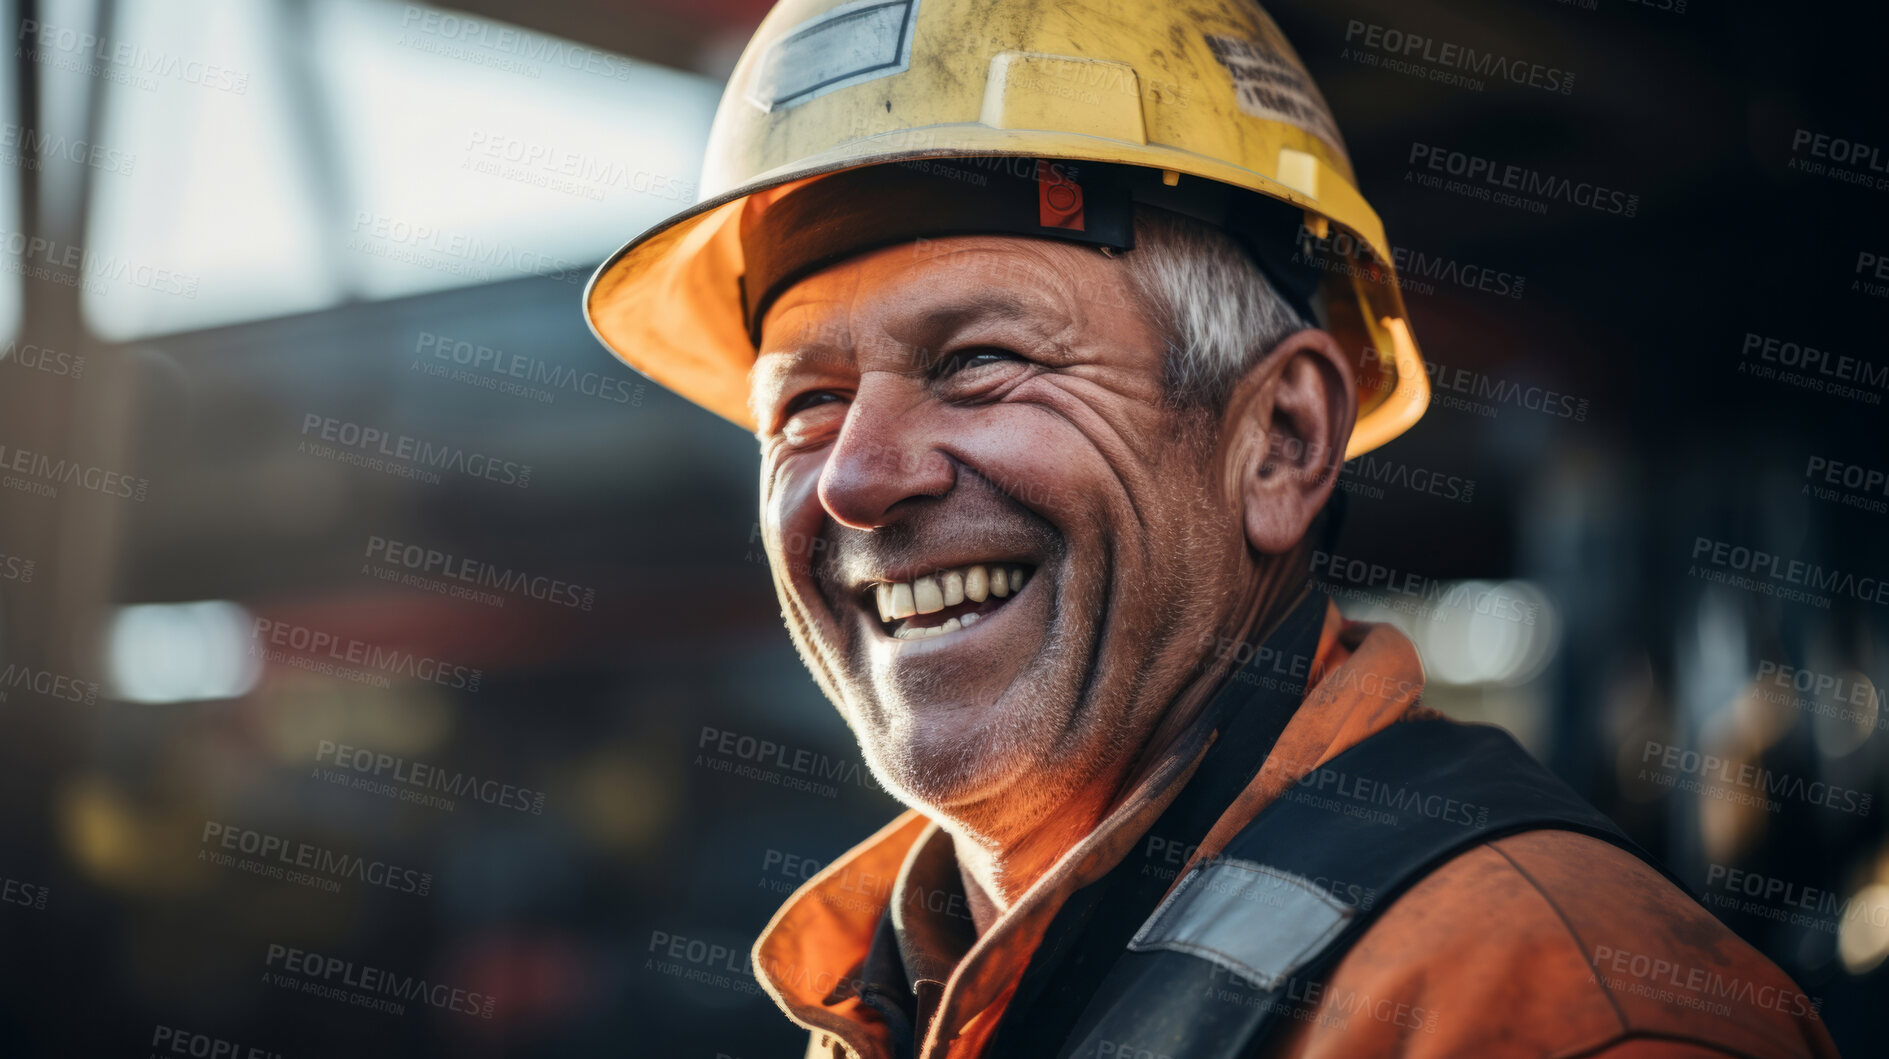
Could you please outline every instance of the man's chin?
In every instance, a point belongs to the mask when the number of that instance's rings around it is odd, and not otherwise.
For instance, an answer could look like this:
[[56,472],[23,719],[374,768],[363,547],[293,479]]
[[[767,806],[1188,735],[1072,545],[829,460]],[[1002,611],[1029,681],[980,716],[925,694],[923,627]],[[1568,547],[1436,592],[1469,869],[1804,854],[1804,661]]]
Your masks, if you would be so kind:
[[1035,804],[1061,787],[1059,781],[1062,771],[1052,747],[1034,745],[1045,733],[1002,724],[1002,716],[976,717],[969,713],[999,714],[1003,703],[983,705],[961,701],[920,708],[921,715],[884,728],[868,738],[872,744],[864,756],[876,779],[904,803],[929,815],[952,814],[1009,803],[1018,809]]

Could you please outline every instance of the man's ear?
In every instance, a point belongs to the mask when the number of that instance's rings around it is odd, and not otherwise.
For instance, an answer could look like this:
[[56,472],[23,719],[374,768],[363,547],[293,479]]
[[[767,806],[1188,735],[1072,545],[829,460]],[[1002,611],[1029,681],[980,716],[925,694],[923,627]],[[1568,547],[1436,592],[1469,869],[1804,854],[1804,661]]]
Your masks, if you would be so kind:
[[1335,487],[1358,408],[1354,369],[1331,333],[1307,328],[1285,338],[1241,376],[1228,402],[1223,432],[1234,491],[1242,510],[1244,532],[1250,546],[1262,554],[1284,555],[1297,546]]

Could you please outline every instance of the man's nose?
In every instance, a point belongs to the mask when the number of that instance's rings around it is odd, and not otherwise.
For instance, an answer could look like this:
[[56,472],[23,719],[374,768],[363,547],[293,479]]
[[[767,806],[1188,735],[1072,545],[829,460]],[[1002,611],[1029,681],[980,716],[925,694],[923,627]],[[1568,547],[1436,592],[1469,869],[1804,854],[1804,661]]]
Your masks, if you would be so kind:
[[943,497],[956,482],[953,461],[936,445],[938,423],[927,412],[928,401],[920,389],[896,374],[871,374],[862,379],[833,448],[822,470],[818,493],[823,507],[834,520],[851,528],[872,530],[896,518],[899,506],[908,500]]

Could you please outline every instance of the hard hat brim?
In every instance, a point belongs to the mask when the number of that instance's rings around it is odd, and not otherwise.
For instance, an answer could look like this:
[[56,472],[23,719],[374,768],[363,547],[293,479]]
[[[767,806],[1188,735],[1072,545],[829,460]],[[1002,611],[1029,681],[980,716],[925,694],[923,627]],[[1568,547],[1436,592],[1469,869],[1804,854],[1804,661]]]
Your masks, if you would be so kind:
[[[941,158],[990,156],[1041,157],[1141,165],[1223,183],[1297,205],[1343,229],[1382,263],[1391,261],[1380,221],[1344,178],[1307,154],[1299,157],[1297,178],[1312,187],[1300,188],[1225,162],[1160,145],[1137,145],[1067,133],[1021,132],[972,126],[950,128],[950,147],[899,151],[873,137],[859,140],[798,164],[771,171],[672,216],[629,241],[600,266],[583,292],[586,321],[601,343],[632,369],[751,432],[756,426],[748,404],[748,376],[757,354],[744,326],[738,279],[744,271],[739,226],[746,202],[753,196],[781,193],[808,180],[859,166]],[[1373,282],[1354,274],[1349,278],[1376,361],[1374,377],[1360,377],[1360,417],[1347,450],[1347,459],[1378,446],[1414,424],[1428,403],[1428,386],[1395,279],[1386,271],[1386,280]]]

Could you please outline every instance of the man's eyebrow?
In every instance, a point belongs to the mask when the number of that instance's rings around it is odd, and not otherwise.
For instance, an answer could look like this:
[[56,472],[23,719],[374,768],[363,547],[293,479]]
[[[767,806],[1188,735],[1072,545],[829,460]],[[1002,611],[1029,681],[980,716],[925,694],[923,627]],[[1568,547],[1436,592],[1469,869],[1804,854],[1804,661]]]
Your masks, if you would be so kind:
[[843,350],[828,344],[819,342],[810,342],[779,349],[763,350],[757,354],[754,371],[771,377],[825,368],[838,370],[851,369],[856,362],[851,350]]
[[928,335],[945,335],[962,329],[969,325],[986,319],[1009,320],[1024,318],[1048,308],[1046,304],[1027,302],[1008,292],[980,294],[975,300],[967,300],[932,308],[917,316],[912,322],[913,328]]
[[981,323],[999,323],[1032,322],[1032,329],[1052,334],[1062,331],[1070,321],[1066,309],[1048,297],[1023,295],[1010,291],[985,291],[966,298],[931,307],[915,313],[894,328],[906,342],[910,358],[910,371],[925,371],[938,357],[942,348],[956,335]]
[[780,349],[759,351],[750,372],[749,397],[748,401],[750,416],[758,423],[766,421],[770,384],[778,385],[779,381],[804,373],[824,373],[843,374],[851,371],[857,366],[851,350],[844,350],[824,342],[813,341]]
[[[892,328],[906,337],[905,347],[909,371],[924,372],[938,345],[957,332],[983,321],[1012,321],[1055,312],[1060,326],[1062,314],[1048,299],[1020,297],[1010,292],[981,292],[975,296],[927,308]],[[759,351],[753,371],[757,378],[777,379],[825,370],[848,373],[858,367],[854,351],[814,337]]]

